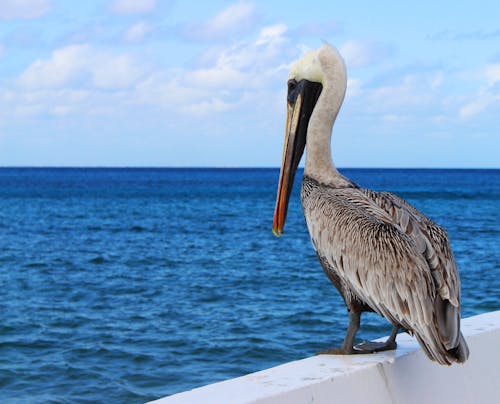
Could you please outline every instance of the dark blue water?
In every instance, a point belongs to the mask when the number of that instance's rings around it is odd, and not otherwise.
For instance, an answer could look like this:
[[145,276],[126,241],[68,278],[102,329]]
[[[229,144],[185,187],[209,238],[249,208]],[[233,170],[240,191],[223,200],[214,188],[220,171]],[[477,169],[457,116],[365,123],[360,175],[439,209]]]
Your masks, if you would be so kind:
[[[34,402],[142,402],[212,382],[244,374],[303,357],[341,342],[347,322],[345,306],[323,273],[311,247],[302,216],[297,186],[292,197],[285,234],[280,240],[273,237],[271,230],[278,169],[11,169],[0,169],[0,401]],[[500,170],[398,170],[362,169],[343,172],[364,187],[395,192],[408,200],[448,230],[462,277],[463,317],[499,309],[500,221]],[[365,315],[360,338],[373,338],[388,334],[390,327],[376,315]]]

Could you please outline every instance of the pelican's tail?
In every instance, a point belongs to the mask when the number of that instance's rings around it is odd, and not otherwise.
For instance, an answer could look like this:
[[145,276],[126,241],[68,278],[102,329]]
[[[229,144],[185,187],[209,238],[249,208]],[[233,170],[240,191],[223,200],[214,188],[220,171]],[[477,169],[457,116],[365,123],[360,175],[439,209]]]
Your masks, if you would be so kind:
[[427,356],[432,360],[444,365],[450,365],[453,363],[464,363],[467,359],[469,355],[469,350],[466,342],[460,330],[460,315],[459,306],[454,305],[447,299],[442,300],[439,296],[435,299],[433,320],[428,323],[423,327],[419,327],[413,330],[416,338]]
[[447,351],[449,354],[451,359],[455,362],[459,363],[463,363],[468,359],[469,355],[469,349],[464,337],[462,333],[460,333],[459,342],[458,341],[458,346],[454,348]]
[[[436,333],[429,333],[424,337],[425,334],[415,332],[414,335],[428,358],[443,365],[450,365],[453,363],[463,363],[469,358],[469,348],[461,332],[458,332],[458,337],[455,344],[452,346],[447,346],[441,341]],[[429,331],[430,326],[426,331]]]

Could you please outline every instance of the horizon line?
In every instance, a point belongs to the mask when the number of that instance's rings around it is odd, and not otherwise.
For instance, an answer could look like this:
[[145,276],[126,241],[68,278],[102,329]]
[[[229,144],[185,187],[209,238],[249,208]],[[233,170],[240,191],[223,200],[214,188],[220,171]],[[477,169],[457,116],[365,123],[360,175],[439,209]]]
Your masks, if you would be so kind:
[[[0,165],[0,169],[265,169],[280,169],[280,166],[235,166],[229,165],[215,166],[187,166],[166,166],[144,165],[70,165]],[[392,167],[374,166],[348,166],[346,167],[336,167],[340,170],[351,169],[371,169],[394,170],[404,169],[413,170],[470,170],[499,170],[500,167],[433,167],[411,166]],[[303,169],[304,167],[299,166],[298,169]]]

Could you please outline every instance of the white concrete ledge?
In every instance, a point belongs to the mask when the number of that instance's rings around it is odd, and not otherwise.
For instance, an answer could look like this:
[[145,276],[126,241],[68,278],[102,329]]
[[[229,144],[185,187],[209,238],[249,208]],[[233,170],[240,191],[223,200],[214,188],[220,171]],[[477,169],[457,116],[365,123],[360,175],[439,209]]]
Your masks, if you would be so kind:
[[407,334],[400,334],[397,339],[398,347],[396,351],[356,356],[335,356],[321,355],[292,362],[237,378],[209,385],[156,400],[156,404],[176,404],[197,403],[210,404],[231,403],[286,404],[303,403],[441,403],[500,403],[500,310],[476,316],[462,320],[462,330],[470,349],[470,358],[464,365],[442,366],[430,361],[419,347],[417,342]]

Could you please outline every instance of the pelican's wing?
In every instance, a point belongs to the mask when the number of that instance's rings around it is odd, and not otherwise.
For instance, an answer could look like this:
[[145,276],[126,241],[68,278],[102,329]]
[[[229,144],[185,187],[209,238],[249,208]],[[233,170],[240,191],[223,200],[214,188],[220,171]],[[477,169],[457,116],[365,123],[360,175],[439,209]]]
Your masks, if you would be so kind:
[[389,192],[379,192],[363,189],[362,192],[372,201],[389,215],[397,226],[414,240],[419,250],[425,258],[428,264],[434,279],[438,293],[441,298],[449,301],[454,307],[460,307],[460,283],[457,269],[446,231],[441,227],[425,216],[405,200]]
[[426,244],[415,240],[394,222],[393,216],[367,196],[364,190],[350,188],[346,189],[330,189],[326,193],[324,189],[303,200],[303,207],[312,240],[318,253],[331,265],[356,295],[373,309],[395,324],[399,324],[415,334],[430,356],[439,362],[446,364],[450,363],[446,351],[451,339],[456,346],[459,334],[459,323],[447,321],[448,316],[440,305],[442,298],[436,299],[437,291],[431,270],[424,254]]
[[446,231],[424,215],[402,198],[387,192],[376,192],[368,190],[361,190],[365,195],[392,218],[395,224],[413,240],[419,252],[425,259],[431,272],[437,294],[434,304],[435,320],[441,341],[447,349],[454,349],[459,343],[460,337],[460,284],[458,272]]
[[353,291],[376,311],[396,323],[407,324],[410,330],[419,324],[431,323],[434,309],[433,301],[436,294],[431,273],[425,259],[418,253],[416,245],[408,235],[392,224],[391,218],[386,212],[371,201],[358,189],[330,189],[326,192],[319,192],[304,201],[303,207],[313,244],[320,255],[326,259]]

